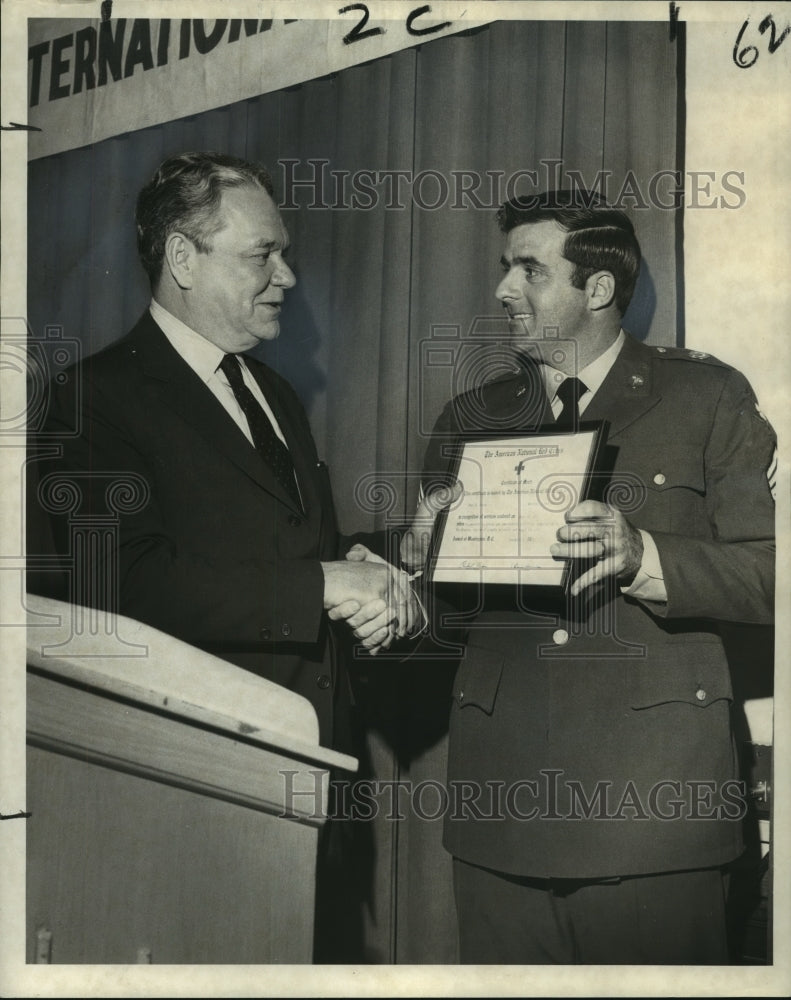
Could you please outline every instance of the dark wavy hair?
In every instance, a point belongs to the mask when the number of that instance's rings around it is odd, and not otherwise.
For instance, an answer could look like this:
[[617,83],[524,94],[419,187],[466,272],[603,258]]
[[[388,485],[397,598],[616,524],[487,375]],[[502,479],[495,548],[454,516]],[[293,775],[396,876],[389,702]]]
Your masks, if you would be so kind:
[[601,270],[610,271],[615,281],[615,304],[621,315],[625,313],[633,294],[640,268],[641,251],[631,222],[624,212],[609,207],[597,193],[578,190],[563,190],[512,199],[504,203],[497,212],[497,219],[501,230],[506,233],[518,226],[545,221],[554,221],[568,233],[562,255],[574,265],[571,281],[574,288],[583,288],[591,275]]
[[138,196],[136,208],[137,241],[139,256],[153,288],[157,285],[162,271],[166,241],[171,232],[181,232],[202,252],[211,251],[213,237],[221,227],[218,210],[224,190],[245,185],[255,185],[263,188],[270,196],[275,196],[271,176],[263,166],[229,155],[213,152],[187,152],[170,157],[162,163]]

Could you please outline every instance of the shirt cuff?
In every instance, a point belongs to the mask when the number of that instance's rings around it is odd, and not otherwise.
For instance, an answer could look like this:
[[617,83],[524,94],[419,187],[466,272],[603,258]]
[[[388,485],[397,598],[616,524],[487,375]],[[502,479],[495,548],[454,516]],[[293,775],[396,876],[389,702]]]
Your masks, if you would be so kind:
[[646,601],[657,603],[667,603],[667,596],[661,564],[656,544],[651,534],[639,528],[643,543],[643,556],[640,568],[631,584],[627,587],[621,587],[622,594]]

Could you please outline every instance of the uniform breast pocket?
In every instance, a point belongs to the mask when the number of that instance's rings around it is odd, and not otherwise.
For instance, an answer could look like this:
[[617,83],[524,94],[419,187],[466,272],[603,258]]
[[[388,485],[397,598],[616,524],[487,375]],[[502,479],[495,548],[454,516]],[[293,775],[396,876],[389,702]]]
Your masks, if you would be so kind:
[[642,474],[645,491],[645,523],[639,526],[651,529],[669,531],[696,537],[707,537],[709,533],[705,505],[705,480],[702,456],[690,456],[684,461],[675,460],[664,463],[660,461]]
[[459,708],[464,709],[471,707],[482,710],[491,716],[493,711],[503,670],[503,660],[501,655],[495,651],[469,645],[455,678],[452,695]]

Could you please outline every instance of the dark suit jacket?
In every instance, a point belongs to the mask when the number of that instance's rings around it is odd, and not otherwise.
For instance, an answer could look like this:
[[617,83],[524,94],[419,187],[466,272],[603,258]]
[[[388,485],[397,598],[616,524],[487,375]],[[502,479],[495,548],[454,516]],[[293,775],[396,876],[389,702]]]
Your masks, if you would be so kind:
[[[116,604],[120,613],[147,623],[309,697],[318,712],[322,742],[330,742],[334,693],[340,684],[333,651],[334,639],[323,611],[323,576],[319,562],[341,557],[327,467],[319,459],[304,410],[290,386],[269,368],[249,358],[247,362],[276,415],[289,446],[304,499],[304,513],[295,506],[219,402],[172,347],[147,311],[130,334],[71,370],[65,384],[53,386],[45,441],[60,441],[63,456],[40,464],[39,481],[51,512],[58,479],[71,478],[79,493],[78,505],[52,519],[56,544],[70,568],[70,599],[100,607]],[[95,584],[96,567],[74,569],[74,546],[69,536],[75,525],[97,524],[109,516],[108,527],[117,533],[115,579],[109,586]]]
[[[464,860],[502,871],[537,877],[587,878],[677,870],[723,864],[741,850],[741,809],[729,715],[733,692],[718,622],[770,623],[773,611],[774,507],[766,476],[775,440],[743,376],[710,356],[679,349],[647,347],[629,338],[582,420],[608,420],[613,483],[610,501],[656,540],[668,596],[667,605],[650,605],[605,587],[576,615],[560,602],[554,608],[513,587],[489,588],[484,595],[453,594],[458,607],[466,606],[467,645],[453,688],[449,753],[450,804],[445,827],[445,847]],[[541,377],[528,367],[523,374],[491,383],[476,395],[452,399],[439,418],[425,462],[427,480],[448,467],[440,446],[458,431],[532,429],[548,417]]]

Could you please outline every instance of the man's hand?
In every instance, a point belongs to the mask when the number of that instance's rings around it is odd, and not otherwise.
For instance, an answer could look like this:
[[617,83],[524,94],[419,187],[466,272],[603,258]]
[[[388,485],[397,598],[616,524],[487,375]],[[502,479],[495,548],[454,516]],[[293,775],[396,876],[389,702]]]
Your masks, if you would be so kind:
[[640,532],[629,523],[621,512],[609,505],[594,501],[585,501],[566,513],[566,524],[557,531],[558,542],[550,547],[553,557],[567,559],[597,559],[596,564],[586,571],[571,585],[571,596],[577,596],[586,588],[607,577],[614,577],[625,584],[631,581],[641,566],[643,554],[643,541]]
[[[352,547],[346,555],[346,559],[352,561],[372,561],[388,566],[392,574],[392,585],[391,594],[398,602],[398,627],[393,634],[399,638],[412,635],[424,625],[422,610],[412,588],[410,579],[406,572],[388,563],[365,546],[359,543]],[[356,630],[355,635],[362,639],[368,638],[378,621],[372,617],[372,608],[367,606],[362,608],[355,614],[347,618],[347,622]],[[378,624],[382,626],[383,622],[379,619]]]
[[402,538],[400,553],[402,563],[412,571],[422,568],[425,564],[436,519],[442,510],[457,502],[463,494],[463,484],[457,479],[452,486],[440,487],[426,494],[420,501],[411,526]]
[[380,649],[386,649],[395,637],[402,637],[411,633],[420,619],[420,612],[406,574],[394,567],[362,545],[355,545],[346,556],[347,562],[321,564],[325,573],[325,592],[324,603],[332,620],[345,620],[354,631],[355,635],[373,655]]

